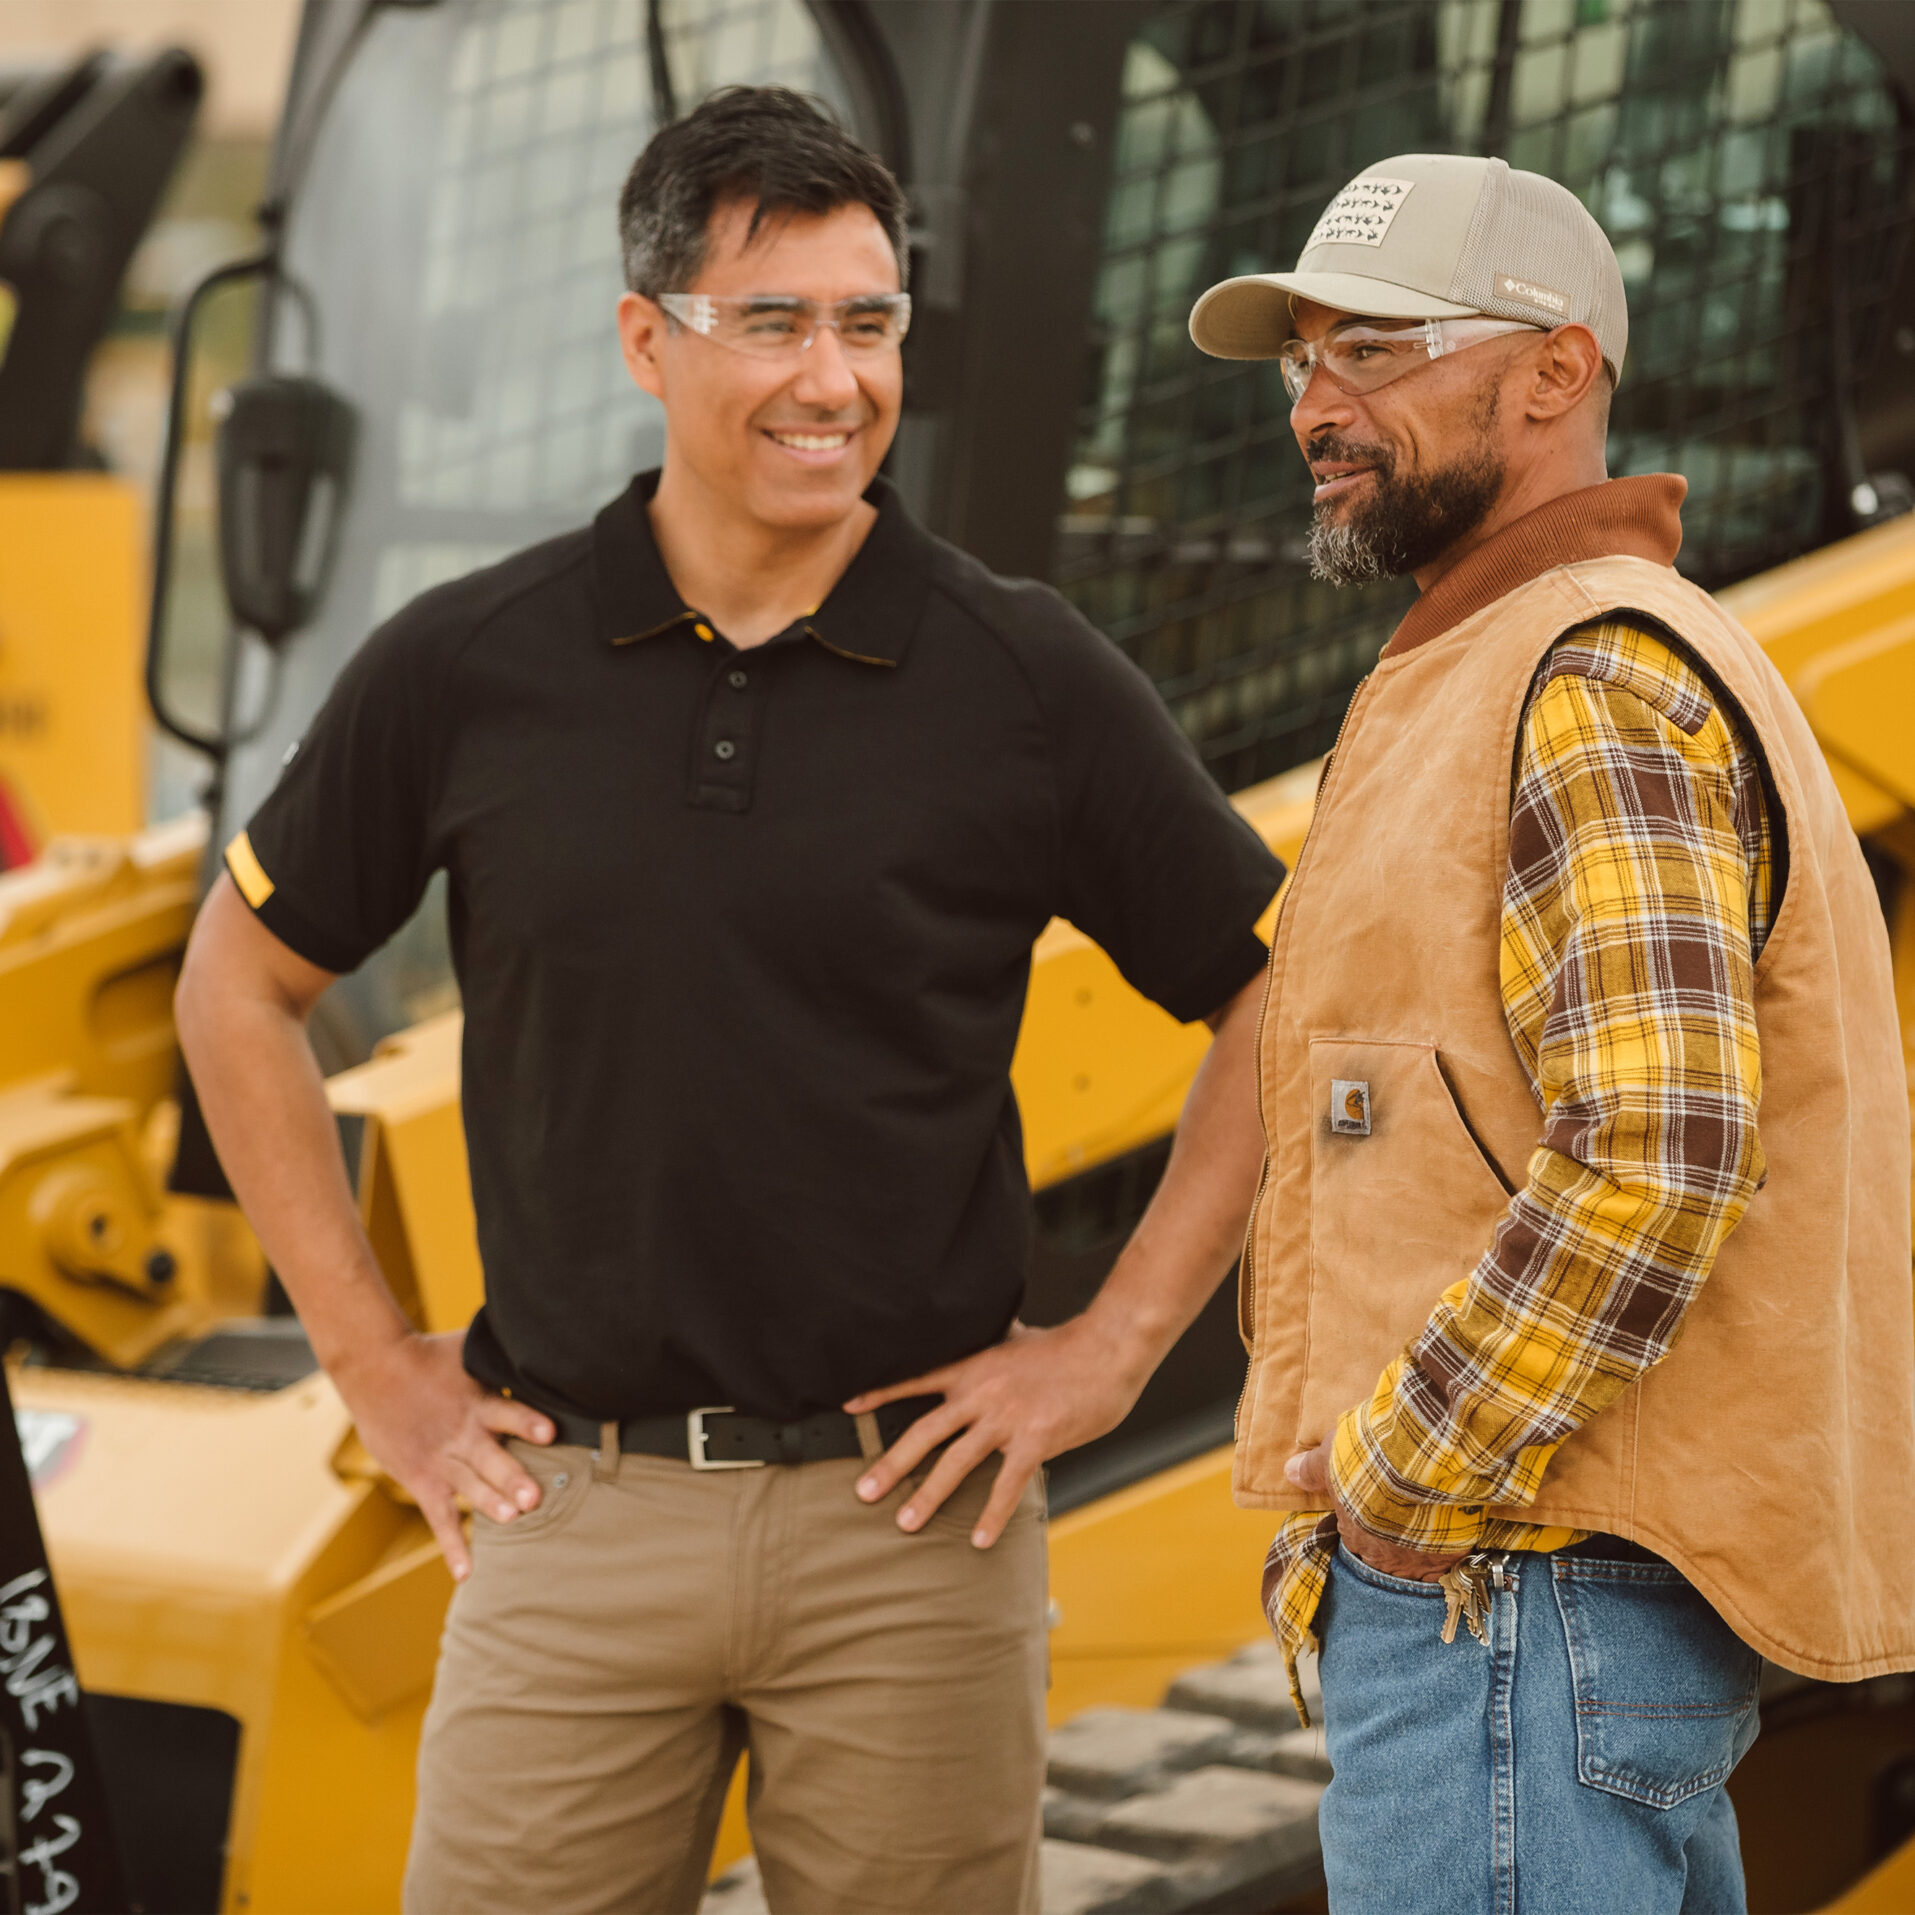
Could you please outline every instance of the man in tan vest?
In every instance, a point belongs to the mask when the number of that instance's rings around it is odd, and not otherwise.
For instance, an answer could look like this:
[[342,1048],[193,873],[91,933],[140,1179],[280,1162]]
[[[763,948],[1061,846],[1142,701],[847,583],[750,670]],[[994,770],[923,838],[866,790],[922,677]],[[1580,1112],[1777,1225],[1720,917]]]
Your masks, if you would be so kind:
[[1267,1165],[1241,1269],[1241,1322],[1252,1356],[1238,1427],[1237,1500],[1286,1512],[1265,1572],[1265,1606],[1288,1656],[1318,1644],[1332,1781],[1321,1815],[1333,1907],[1346,1911],[1713,1915],[1745,1906],[1728,1775],[1755,1735],[1759,1657],[1832,1681],[1915,1667],[1915,1340],[1911,1328],[1908,1105],[1884,924],[1869,875],[1816,743],[1781,679],[1751,638],[1676,570],[1681,478],[1606,478],[1605,425],[1628,334],[1622,278],[1601,228],[1563,187],[1480,157],[1390,158],[1336,195],[1293,272],[1227,280],[1198,301],[1191,332],[1215,356],[1279,359],[1315,488],[1314,569],[1335,584],[1412,574],[1422,593],[1352,702],[1275,935],[1258,1065]]

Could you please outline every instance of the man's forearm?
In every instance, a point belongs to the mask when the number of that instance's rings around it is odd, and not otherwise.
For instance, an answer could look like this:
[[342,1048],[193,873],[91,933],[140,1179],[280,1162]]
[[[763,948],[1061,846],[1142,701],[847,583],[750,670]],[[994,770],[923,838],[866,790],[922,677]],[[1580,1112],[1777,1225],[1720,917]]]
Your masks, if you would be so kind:
[[208,1127],[233,1190],[301,1317],[320,1362],[331,1372],[355,1355],[405,1336],[410,1328],[381,1275],[358,1217],[320,1071],[307,1038],[301,1006],[238,978],[219,959],[219,922],[213,920],[213,954],[197,956],[182,983],[177,1009],[180,1037]]
[[551,1442],[554,1426],[530,1406],[485,1392],[463,1369],[461,1334],[417,1335],[390,1294],[358,1218],[321,1075],[306,1035],[305,1018],[332,976],[290,951],[259,924],[228,880],[220,879],[201,908],[176,999],[177,1027],[206,1119],[231,1184],[299,1312],[315,1353],[339,1389],[367,1448],[419,1505],[456,1580],[469,1573],[472,1559],[459,1514],[461,1499],[503,1523],[538,1505],[540,1488],[498,1438]]
[[366,1346],[404,1336],[410,1327],[386,1286],[360,1224],[341,1156],[334,1119],[303,1026],[290,1015],[250,1005],[226,1011],[216,1040],[189,1052],[197,1091],[228,1179],[297,1310],[320,1361],[329,1371]]
[[1219,1018],[1213,1042],[1193,1080],[1162,1182],[1085,1318],[1110,1339],[1114,1352],[1140,1387],[1213,1295],[1239,1254],[1263,1159],[1264,1141],[1256,1099],[1255,1029],[1264,985],[1260,977],[1238,995]]

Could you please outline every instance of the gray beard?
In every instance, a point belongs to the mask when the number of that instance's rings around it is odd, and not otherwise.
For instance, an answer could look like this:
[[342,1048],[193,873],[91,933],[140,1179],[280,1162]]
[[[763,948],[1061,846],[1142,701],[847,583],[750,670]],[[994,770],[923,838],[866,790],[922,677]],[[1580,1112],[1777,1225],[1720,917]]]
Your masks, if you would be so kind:
[[1338,587],[1373,583],[1396,575],[1371,525],[1358,521],[1337,525],[1319,514],[1314,518],[1308,542],[1308,556],[1312,577]]

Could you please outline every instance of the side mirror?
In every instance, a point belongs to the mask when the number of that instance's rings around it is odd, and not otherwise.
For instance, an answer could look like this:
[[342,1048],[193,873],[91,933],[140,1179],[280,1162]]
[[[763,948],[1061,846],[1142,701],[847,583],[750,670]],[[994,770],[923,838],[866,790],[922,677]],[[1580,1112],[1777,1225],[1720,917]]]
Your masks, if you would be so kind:
[[246,379],[219,396],[216,451],[219,514],[218,537],[222,583],[234,619],[276,647],[310,618],[320,599],[338,537],[355,436],[356,418],[350,405],[322,381],[306,377],[270,375]]

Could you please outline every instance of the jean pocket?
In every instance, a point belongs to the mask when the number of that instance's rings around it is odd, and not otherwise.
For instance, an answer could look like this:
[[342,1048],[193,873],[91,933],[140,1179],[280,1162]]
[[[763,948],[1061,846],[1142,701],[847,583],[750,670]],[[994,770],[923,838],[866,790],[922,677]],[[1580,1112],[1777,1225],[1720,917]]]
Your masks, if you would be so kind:
[[1396,1576],[1377,1569],[1364,1562],[1340,1542],[1333,1563],[1359,1580],[1378,1590],[1428,1600],[1445,1601],[1445,1593],[1439,1584]]
[[1723,1782],[1754,1739],[1760,1660],[1677,1570],[1655,1565],[1559,1557],[1552,1559],[1552,1580],[1567,1639],[1575,1711],[1578,1779],[1583,1784],[1658,1809],[1669,1809]]

